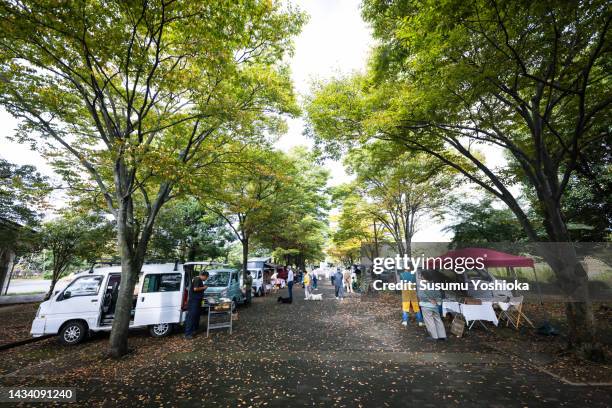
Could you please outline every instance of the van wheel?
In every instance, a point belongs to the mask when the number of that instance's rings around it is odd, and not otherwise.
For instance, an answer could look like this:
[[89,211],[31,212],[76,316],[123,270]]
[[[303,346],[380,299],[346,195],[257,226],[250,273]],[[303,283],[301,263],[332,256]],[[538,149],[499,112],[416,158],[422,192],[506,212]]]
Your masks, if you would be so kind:
[[260,287],[259,290],[259,297],[260,297],[264,296],[263,287]]
[[70,321],[63,325],[63,326],[58,334],[59,340],[62,344],[67,345],[75,345],[82,342],[85,338],[88,330],[87,326],[84,322],[78,321]]
[[236,312],[237,306],[237,302],[235,298],[233,300],[232,298],[231,307],[231,312],[234,313]]
[[168,336],[172,331],[172,325],[168,323],[162,323],[160,324],[154,325],[150,325],[149,328],[149,332],[152,337],[158,337],[156,338]]

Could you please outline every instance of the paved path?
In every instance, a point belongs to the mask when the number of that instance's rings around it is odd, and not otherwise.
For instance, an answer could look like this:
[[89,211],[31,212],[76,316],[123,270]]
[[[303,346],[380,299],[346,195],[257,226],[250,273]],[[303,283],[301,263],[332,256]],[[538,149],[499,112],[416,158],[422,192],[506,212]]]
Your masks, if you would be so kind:
[[[304,301],[302,289],[296,289],[296,300],[292,305],[276,303],[275,297],[256,298],[250,307],[242,308],[233,335],[218,331],[207,339],[204,333],[189,341],[176,337],[156,343],[160,346],[173,344],[172,350],[157,360],[153,355],[139,368],[124,377],[119,372],[115,381],[104,381],[93,378],[78,379],[78,399],[91,405],[129,406],[135,402],[152,406],[256,406],[279,407],[314,406],[363,407],[406,406],[435,407],[455,406],[520,407],[530,406],[609,407],[612,403],[610,388],[578,387],[568,386],[521,363],[482,347],[474,337],[439,342],[429,341],[423,328],[400,326],[397,310],[379,302],[363,301],[357,294],[341,302],[333,300],[331,287],[322,286],[323,301]],[[2,378],[6,381],[14,377],[41,374],[55,365],[47,362]]]
[[48,291],[50,286],[51,281],[43,279],[11,279],[8,289],[7,293],[11,294],[15,294],[32,293],[37,292],[44,293]]

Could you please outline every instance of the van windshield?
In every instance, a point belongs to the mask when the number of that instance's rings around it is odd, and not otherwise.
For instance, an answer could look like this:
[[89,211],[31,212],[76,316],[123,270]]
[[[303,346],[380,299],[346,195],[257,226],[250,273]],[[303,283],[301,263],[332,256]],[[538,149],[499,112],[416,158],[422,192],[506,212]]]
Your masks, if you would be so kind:
[[205,284],[206,285],[210,287],[224,287],[228,285],[228,283],[230,276],[230,272],[226,271],[222,271],[218,272],[212,273],[211,274]]

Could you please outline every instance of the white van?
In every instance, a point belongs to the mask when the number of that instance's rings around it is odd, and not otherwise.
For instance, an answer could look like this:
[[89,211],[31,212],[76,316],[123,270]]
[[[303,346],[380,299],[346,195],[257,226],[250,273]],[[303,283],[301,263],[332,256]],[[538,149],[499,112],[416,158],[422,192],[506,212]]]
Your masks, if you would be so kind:
[[[71,282],[62,290],[53,295],[51,299],[41,303],[31,327],[31,335],[35,337],[52,334],[58,334],[60,341],[65,344],[76,344],[85,339],[89,332],[111,331],[121,277],[121,265],[96,268],[77,274]],[[186,313],[187,289],[190,281],[181,264],[145,264],[135,289],[130,328],[148,327],[151,335],[155,337],[162,337],[170,334],[174,325],[182,323],[185,319]]]
[[265,284],[270,283],[269,280],[273,273],[283,269],[282,267],[271,263],[271,257],[260,257],[258,258],[249,258],[247,264],[247,269],[253,280],[252,288],[254,296],[264,296],[265,292]]

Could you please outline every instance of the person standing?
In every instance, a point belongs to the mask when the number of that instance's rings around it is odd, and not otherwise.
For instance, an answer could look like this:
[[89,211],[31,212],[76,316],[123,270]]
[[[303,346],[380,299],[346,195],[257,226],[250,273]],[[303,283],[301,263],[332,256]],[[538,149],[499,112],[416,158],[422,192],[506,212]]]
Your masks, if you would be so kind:
[[315,290],[317,289],[318,277],[317,279],[317,274],[313,269],[312,276],[312,286],[313,290]]
[[343,274],[345,291],[347,293],[351,293],[352,291],[352,280],[351,271],[350,269],[346,269]]
[[198,330],[201,313],[202,303],[204,292],[208,287],[205,283],[209,276],[208,271],[201,271],[199,276],[193,278],[188,295],[188,309],[185,322],[185,339],[192,339],[194,334]]
[[[422,313],[425,325],[431,337],[437,340],[446,340],[446,335],[445,328],[440,315],[438,307],[442,302],[441,292],[438,290],[419,290],[418,294],[420,299],[419,305]],[[422,282],[427,282],[426,277],[423,277]]]
[[293,300],[292,299],[293,293],[292,293],[294,281],[294,274],[292,269],[290,265],[288,268],[287,285],[288,287],[289,299]]
[[[409,318],[411,308],[416,317],[416,321],[420,327],[422,324],[422,313],[420,309],[416,289],[402,289],[401,293],[402,299],[402,325],[407,326]],[[404,285],[410,283],[416,287],[416,272],[404,271],[400,273],[400,280]]]
[[344,296],[344,286],[343,288],[344,282],[343,275],[339,268],[338,268],[334,276],[334,282],[336,299],[338,299],[342,300]]
[[252,291],[253,279],[249,271],[247,273],[244,279],[245,293],[246,299],[246,303],[249,304],[251,303]]
[[311,288],[311,279],[310,275],[308,271],[305,271],[303,280],[305,296],[305,300],[309,300],[310,296]]

